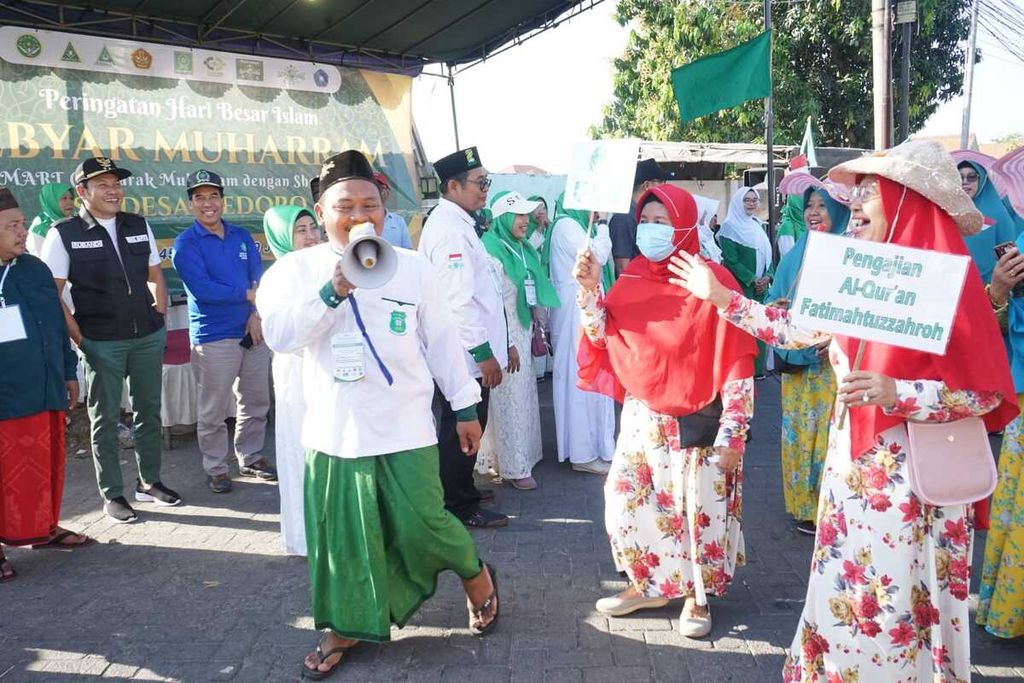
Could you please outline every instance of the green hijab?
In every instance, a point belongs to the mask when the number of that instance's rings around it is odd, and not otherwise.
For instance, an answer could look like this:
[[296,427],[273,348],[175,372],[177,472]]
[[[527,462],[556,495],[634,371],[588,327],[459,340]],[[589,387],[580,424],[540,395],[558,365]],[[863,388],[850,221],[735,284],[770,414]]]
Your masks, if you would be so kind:
[[[529,329],[532,323],[532,311],[527,303],[525,282],[529,274],[534,281],[538,305],[551,308],[560,306],[560,301],[537,252],[526,240],[517,240],[512,233],[512,227],[517,214],[505,213],[493,219],[490,228],[481,239],[489,254],[501,263],[506,274],[517,288],[517,315],[524,329]],[[497,193],[491,200],[491,206],[509,191]]]
[[789,195],[781,213],[781,217],[777,235],[777,237],[790,236],[793,238],[794,242],[800,238],[806,230],[803,214],[804,210],[804,201],[802,195]]
[[[577,223],[585,233],[589,222],[590,212],[584,209],[569,209],[564,206],[564,192],[562,192],[556,200],[555,209],[555,214],[551,222],[551,228],[562,218],[568,218]],[[605,292],[609,290],[615,279],[614,263],[611,257],[602,268],[601,282]],[[544,251],[542,257],[544,263],[550,264],[550,239],[546,239],[543,247]]]
[[263,226],[268,245],[277,259],[294,250],[293,237],[295,223],[301,215],[307,215],[314,219],[314,225],[317,221],[314,215],[309,209],[294,205],[277,205],[267,210],[264,215]]
[[39,194],[40,212],[30,224],[29,231],[34,234],[44,237],[51,226],[56,222],[65,218],[64,214],[60,207],[60,199],[67,193],[72,191],[71,186],[60,183],[49,183],[42,186]]

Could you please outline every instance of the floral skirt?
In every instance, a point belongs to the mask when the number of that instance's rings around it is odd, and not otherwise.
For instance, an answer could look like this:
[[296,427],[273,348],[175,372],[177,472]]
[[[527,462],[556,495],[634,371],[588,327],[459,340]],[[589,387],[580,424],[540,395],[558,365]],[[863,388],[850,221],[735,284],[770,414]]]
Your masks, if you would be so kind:
[[782,375],[781,397],[782,407],[781,440],[781,460],[785,509],[797,521],[813,521],[816,517],[821,476],[828,449],[829,428],[836,394],[835,374],[831,367],[824,363],[808,367],[804,372]]
[[[976,620],[990,633],[998,637],[1009,638],[1024,636],[1024,417],[1020,416],[1006,428],[999,458],[999,479],[992,501],[990,528],[987,536]],[[1018,394],[1019,405],[1024,409],[1024,394]]]
[[958,682],[970,679],[968,593],[973,529],[967,506],[935,507],[921,504],[909,488],[906,459],[907,435],[905,425],[897,425],[880,434],[878,446],[854,459],[850,455],[848,431],[834,430],[823,479],[808,589],[803,612],[783,671],[785,683],[825,683],[881,681],[892,683]]
[[622,425],[614,457],[605,487],[606,526],[616,567],[626,572],[634,587],[648,597],[674,598],[694,594],[699,604],[706,604],[706,594],[721,596],[725,594],[732,580],[735,568],[744,564],[741,510],[742,469],[726,476],[712,461],[713,448],[680,449],[678,423],[675,418],[653,412],[639,400],[628,397],[622,410]]

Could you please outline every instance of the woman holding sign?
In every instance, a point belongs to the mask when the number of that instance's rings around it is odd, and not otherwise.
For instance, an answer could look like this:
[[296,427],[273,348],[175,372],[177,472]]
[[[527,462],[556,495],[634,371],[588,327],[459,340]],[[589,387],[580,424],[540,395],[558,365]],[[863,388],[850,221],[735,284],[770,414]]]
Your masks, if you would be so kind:
[[[833,424],[818,510],[816,541],[804,610],[784,669],[784,680],[804,683],[831,680],[926,682],[970,679],[968,604],[973,519],[969,505],[927,505],[911,489],[909,423],[947,423],[974,416],[982,417],[989,431],[1000,429],[1019,414],[1004,354],[989,352],[1000,347],[1000,334],[976,267],[968,266],[946,351],[943,356],[838,336],[831,339],[830,360],[839,381],[838,406],[849,408],[849,420]],[[856,186],[851,192],[853,221],[848,233],[855,238],[967,256],[962,236],[978,232],[983,219],[960,188],[956,168],[937,143],[909,142],[884,154],[846,162],[830,171],[831,179]],[[688,257],[672,260],[677,284],[718,306],[721,317],[777,346],[800,348],[824,342],[830,335],[799,328],[790,322],[790,312],[764,306],[729,291],[702,262]],[[978,452],[968,440],[955,442],[950,457]],[[858,349],[863,344],[861,370],[849,371]],[[950,283],[950,296],[961,290],[960,283]]]
[[[637,203],[637,246],[642,254],[631,261],[605,298],[600,295],[597,258],[583,250],[575,268],[584,333],[579,346],[580,386],[612,397],[623,403],[621,432],[605,488],[606,526],[616,566],[627,573],[631,585],[618,595],[597,601],[598,612],[620,617],[640,609],[662,607],[672,598],[686,598],[678,625],[682,635],[698,639],[712,630],[707,595],[724,596],[737,566],[744,564],[741,525],[742,456],[753,406],[753,362],[757,349],[753,339],[719,318],[714,307],[669,283],[668,258],[679,250],[700,259],[696,203],[688,191],[662,184],[643,193]],[[739,286],[724,268],[713,263],[710,267],[738,293]]]
[[[832,367],[822,361],[827,355],[827,343],[818,346],[800,350],[777,349],[776,353],[783,364],[775,369],[782,372],[781,395],[782,418],[781,433],[781,458],[785,509],[797,522],[797,531],[814,536],[821,474],[828,447],[828,436],[836,388]],[[809,230],[839,234],[845,233],[850,214],[847,198],[841,196],[839,187],[832,185],[827,186],[808,174],[802,180],[813,185],[801,193],[790,195],[802,208],[801,225],[806,225]],[[806,229],[780,262],[768,294],[768,300],[789,309],[803,262],[808,238]]]

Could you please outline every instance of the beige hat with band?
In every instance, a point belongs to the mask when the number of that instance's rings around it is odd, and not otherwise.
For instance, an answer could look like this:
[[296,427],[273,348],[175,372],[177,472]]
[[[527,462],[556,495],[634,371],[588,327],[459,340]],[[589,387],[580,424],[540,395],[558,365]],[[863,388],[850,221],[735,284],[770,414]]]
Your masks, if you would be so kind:
[[891,149],[862,157],[837,165],[829,171],[829,178],[852,188],[858,175],[876,175],[887,178],[915,191],[934,203],[953,218],[961,234],[965,236],[976,234],[982,229],[983,217],[967,194],[962,189],[960,176],[949,153],[937,142],[911,140]]

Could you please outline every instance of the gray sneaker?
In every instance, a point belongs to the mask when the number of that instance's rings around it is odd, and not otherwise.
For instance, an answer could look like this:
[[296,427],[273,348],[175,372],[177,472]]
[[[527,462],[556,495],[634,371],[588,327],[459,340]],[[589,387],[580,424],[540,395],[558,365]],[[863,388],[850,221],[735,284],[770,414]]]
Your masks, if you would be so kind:
[[274,482],[278,481],[277,471],[264,457],[248,465],[243,465],[239,467],[239,474],[242,476],[256,478],[263,481]]
[[104,512],[115,521],[123,524],[135,522],[138,516],[133,509],[128,503],[124,496],[119,496],[111,500],[105,501],[104,506]]
[[210,490],[216,493],[226,493],[232,490],[232,481],[228,475],[211,475],[206,478]]

